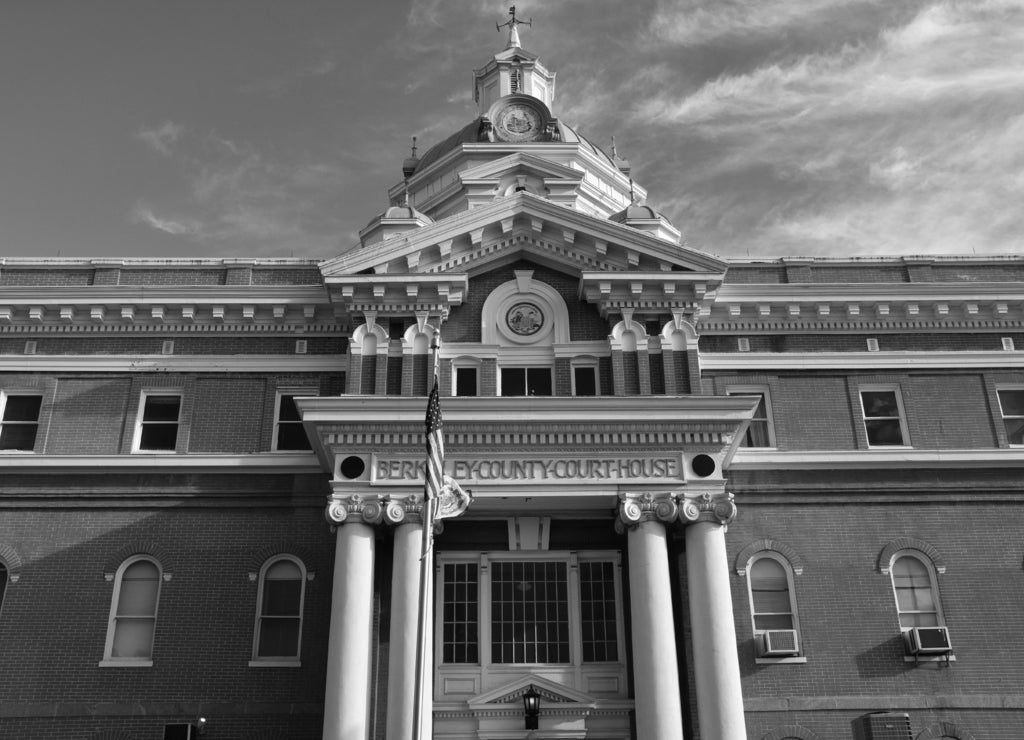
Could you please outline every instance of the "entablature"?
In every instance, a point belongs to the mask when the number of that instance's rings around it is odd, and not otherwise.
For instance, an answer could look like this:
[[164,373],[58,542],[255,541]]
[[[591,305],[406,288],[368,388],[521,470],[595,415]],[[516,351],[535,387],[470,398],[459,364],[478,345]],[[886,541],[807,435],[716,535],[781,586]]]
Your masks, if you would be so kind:
[[972,282],[967,283],[811,284],[725,284],[718,290],[715,302],[704,307],[700,316],[701,330],[711,332],[761,331],[900,331],[986,329],[995,330],[1024,326],[1024,282]]
[[468,289],[468,275],[458,273],[430,274],[406,272],[393,274],[385,273],[339,275],[324,278],[334,305],[345,315],[356,316],[372,313],[376,317],[399,316],[422,313],[432,316],[447,317],[451,308],[462,304]]
[[724,272],[661,272],[639,271],[610,273],[606,272],[587,271],[581,274],[579,296],[598,307],[603,317],[629,310],[640,312],[681,313],[691,317],[713,302],[715,292],[721,284]]
[[132,331],[233,331],[288,332],[312,330],[334,332],[344,330],[336,322],[335,309],[329,304],[327,292],[320,286],[185,286],[134,285],[118,286],[48,287],[6,286],[0,295],[0,332],[20,331],[90,332],[99,327],[120,331],[130,327]]

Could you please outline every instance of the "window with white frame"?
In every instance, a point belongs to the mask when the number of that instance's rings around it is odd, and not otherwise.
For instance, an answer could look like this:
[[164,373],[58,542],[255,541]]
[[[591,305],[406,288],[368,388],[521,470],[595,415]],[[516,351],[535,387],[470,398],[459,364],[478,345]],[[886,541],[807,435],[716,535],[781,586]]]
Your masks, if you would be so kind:
[[529,557],[521,553],[441,556],[439,639],[442,664],[512,665],[517,664],[557,664],[574,665],[615,662],[622,660],[621,600],[618,556],[614,553],[560,553],[548,551],[541,557]]
[[1024,387],[1018,388],[1004,388],[996,389],[1008,443],[1012,446],[1019,446],[1024,445]]
[[890,572],[901,629],[905,631],[917,627],[932,627],[944,625],[935,578],[935,568],[929,558],[910,550],[896,553],[891,562]]
[[43,395],[35,393],[2,393],[0,397],[0,450],[30,452],[34,450],[39,424],[39,418]]
[[280,556],[267,562],[261,570],[259,578],[258,608],[254,633],[253,661],[298,661],[300,656],[302,623],[306,571],[301,561],[291,556]]
[[740,446],[756,448],[775,448],[775,442],[773,421],[767,388],[762,387],[736,386],[731,386],[726,389],[727,395],[735,395],[756,396],[760,399]]
[[572,371],[572,391],[574,396],[595,396],[600,395],[598,365],[596,360],[574,360],[571,365]]
[[552,396],[552,372],[550,367],[501,367],[501,396]]
[[454,369],[454,395],[473,397],[479,395],[479,374],[477,366],[456,366]]
[[276,401],[274,433],[272,449],[279,451],[310,450],[311,446],[295,403],[295,398],[304,395],[316,395],[316,391],[293,390],[286,392],[279,392]]
[[144,556],[127,559],[119,568],[114,579],[114,590],[109,619],[104,664],[151,665],[161,583],[161,568],[157,562]]
[[134,449],[138,451],[175,452],[179,429],[182,397],[180,393],[164,391],[145,391],[142,396],[137,424]]
[[778,657],[798,654],[800,650],[799,623],[796,605],[792,565],[781,555],[770,550],[756,554],[751,560],[747,568],[747,581],[754,636],[759,639],[759,656],[764,657]]
[[897,387],[883,387],[861,388],[860,395],[865,431],[869,447],[894,446],[905,446],[909,443],[901,397]]

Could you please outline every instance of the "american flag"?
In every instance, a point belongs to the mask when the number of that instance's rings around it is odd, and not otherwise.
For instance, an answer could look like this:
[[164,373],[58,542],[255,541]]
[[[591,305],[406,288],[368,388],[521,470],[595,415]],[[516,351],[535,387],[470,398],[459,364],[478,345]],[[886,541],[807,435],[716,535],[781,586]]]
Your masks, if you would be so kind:
[[424,529],[424,556],[432,545],[432,536],[435,514],[444,483],[444,446],[442,424],[442,417],[439,398],[439,386],[437,374],[435,373],[432,390],[429,396],[425,420],[426,430],[426,450],[427,454],[425,490]]

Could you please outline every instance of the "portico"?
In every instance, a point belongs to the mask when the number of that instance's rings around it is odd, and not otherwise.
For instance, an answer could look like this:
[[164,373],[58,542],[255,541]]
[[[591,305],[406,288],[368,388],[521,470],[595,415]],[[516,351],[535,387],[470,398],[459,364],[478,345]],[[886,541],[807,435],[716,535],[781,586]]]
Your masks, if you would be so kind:
[[[480,532],[456,542],[438,534],[431,682],[434,737],[513,737],[523,719],[501,705],[527,684],[549,687],[540,726],[546,737],[629,737],[630,712],[635,713],[638,738],[683,738],[682,709],[675,641],[681,615],[674,610],[667,539],[684,526],[689,587],[686,597],[696,636],[691,649],[700,673],[697,687],[702,734],[735,740],[745,736],[730,718],[743,715],[723,536],[737,509],[725,487],[728,462],[757,402],[745,397],[682,396],[653,398],[553,398],[529,406],[514,398],[445,398],[444,407],[449,472],[474,493],[474,504],[458,528]],[[338,554],[334,584],[325,737],[369,737],[357,719],[369,717],[367,692],[349,689],[369,683],[369,584],[373,583],[375,528],[393,527],[387,737],[401,738],[412,722],[406,711],[414,694],[411,672],[419,559],[423,398],[341,396],[299,399],[296,403],[333,479],[327,518],[337,526]],[[582,522],[604,534],[589,547],[567,545],[558,538],[569,522]],[[593,612],[613,603],[618,611],[595,620]],[[501,592],[512,588],[507,614]],[[591,635],[597,621],[609,634]],[[502,535],[487,543],[485,531]]]

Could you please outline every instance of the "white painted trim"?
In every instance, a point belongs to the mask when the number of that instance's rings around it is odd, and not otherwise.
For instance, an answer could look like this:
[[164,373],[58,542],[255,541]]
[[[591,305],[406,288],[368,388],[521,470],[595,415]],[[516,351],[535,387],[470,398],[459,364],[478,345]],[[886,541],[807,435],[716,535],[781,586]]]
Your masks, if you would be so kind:
[[774,370],[779,371],[829,369],[855,370],[865,369],[878,370],[911,368],[924,369],[1024,368],[1024,353],[1011,353],[1004,351],[978,352],[873,352],[729,353],[702,353],[700,357],[702,370]]
[[1024,448],[1001,449],[917,450],[906,448],[893,449],[805,451],[777,451],[760,448],[739,448],[729,466],[729,471],[770,470],[800,470],[817,469],[832,470],[855,469],[960,468],[984,468],[1001,467],[1024,468]]
[[899,304],[910,302],[955,302],[959,300],[1012,302],[1024,300],[1024,289],[1020,282],[974,282],[962,283],[948,282],[934,283],[807,283],[765,284],[724,284],[717,291],[717,303],[777,303],[788,302],[837,304],[852,300],[868,304],[876,302]]
[[0,356],[0,372],[260,372],[345,372],[349,367],[348,355],[308,355],[122,355],[36,355],[29,357],[14,355]]
[[[637,425],[638,418],[645,423],[669,423],[675,426],[701,421],[732,422],[738,423],[749,419],[756,408],[756,401],[746,396],[688,396],[545,397],[543,403],[524,404],[521,397],[452,397],[444,399],[444,414],[446,422],[461,423],[476,423],[499,419],[504,424],[530,422],[567,424],[587,422]],[[424,405],[421,397],[344,395],[295,399],[304,422],[321,423],[344,423],[354,428],[367,423],[379,423],[383,420],[394,426],[413,424],[422,429]]]
[[[281,285],[253,286],[199,285],[169,286],[147,284],[141,285],[83,286],[48,286],[41,290],[39,286],[4,286],[2,304],[11,306],[34,305],[50,306],[59,305],[117,305],[125,303],[136,305],[205,305],[212,304],[233,306],[250,304],[265,305],[299,305],[314,304],[326,307],[330,305],[326,288],[320,285],[309,286]],[[156,264],[141,264],[145,267],[161,266]]]
[[186,472],[193,470],[214,473],[222,472],[236,474],[241,470],[257,470],[262,473],[277,472],[297,473],[320,472],[321,467],[314,452],[274,452],[246,455],[184,455],[171,456],[154,453],[133,453],[129,455],[80,455],[62,456],[21,453],[0,456],[0,470],[15,469],[26,472],[47,472],[57,469],[64,471],[93,471],[102,470],[130,472],[134,470]]

